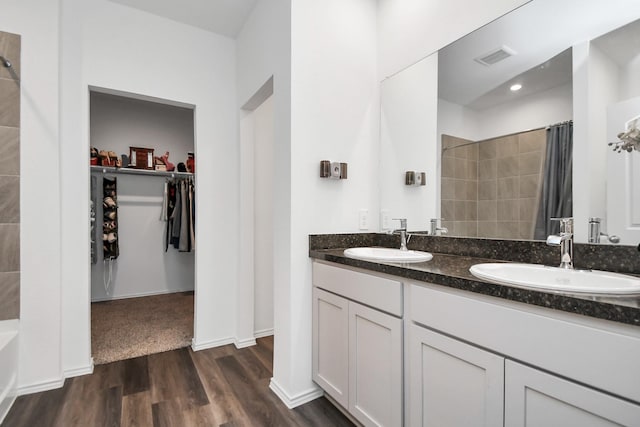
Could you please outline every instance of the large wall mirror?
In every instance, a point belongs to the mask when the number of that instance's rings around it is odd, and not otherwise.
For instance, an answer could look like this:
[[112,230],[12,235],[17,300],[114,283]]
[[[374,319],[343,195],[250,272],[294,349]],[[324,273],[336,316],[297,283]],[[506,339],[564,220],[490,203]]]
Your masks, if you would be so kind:
[[[539,240],[554,231],[550,217],[574,216],[577,242],[587,242],[590,217],[601,218],[600,243],[612,243],[607,234],[620,236],[619,244],[639,244],[640,234],[640,151],[615,153],[607,143],[619,141],[618,134],[637,124],[633,119],[640,116],[640,2],[633,0],[534,0],[457,41],[381,83],[381,207],[384,229],[386,218],[408,218],[408,229],[430,231],[432,218],[443,218],[441,226],[447,229],[446,236]],[[404,181],[405,171],[426,172],[427,186],[406,186]]]

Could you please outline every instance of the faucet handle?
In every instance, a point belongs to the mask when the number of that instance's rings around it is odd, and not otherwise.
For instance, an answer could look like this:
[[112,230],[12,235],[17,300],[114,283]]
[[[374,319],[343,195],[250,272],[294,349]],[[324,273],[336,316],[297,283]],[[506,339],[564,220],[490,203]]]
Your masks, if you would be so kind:
[[393,220],[397,220],[400,221],[400,228],[405,230],[406,232],[407,226],[407,219],[405,218],[393,218]]

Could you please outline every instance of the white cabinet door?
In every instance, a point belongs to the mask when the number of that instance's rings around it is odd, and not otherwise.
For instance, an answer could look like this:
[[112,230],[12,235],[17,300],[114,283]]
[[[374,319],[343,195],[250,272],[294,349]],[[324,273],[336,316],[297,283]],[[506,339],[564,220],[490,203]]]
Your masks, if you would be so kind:
[[505,426],[514,427],[526,426],[531,427],[563,427],[640,426],[640,406],[578,384],[508,360],[505,366]]
[[349,366],[348,321],[348,300],[314,287],[313,292],[313,351],[312,370],[313,380],[327,393],[345,408],[348,408],[349,377],[348,370]]
[[402,425],[402,381],[403,377],[402,362],[402,320],[350,301],[349,306],[349,358],[350,362],[349,383],[349,412],[359,421],[366,426],[380,426],[397,427]]
[[412,323],[409,334],[409,402],[410,426],[456,427],[479,426],[495,427],[503,425],[504,383],[504,359],[499,356],[445,336]]

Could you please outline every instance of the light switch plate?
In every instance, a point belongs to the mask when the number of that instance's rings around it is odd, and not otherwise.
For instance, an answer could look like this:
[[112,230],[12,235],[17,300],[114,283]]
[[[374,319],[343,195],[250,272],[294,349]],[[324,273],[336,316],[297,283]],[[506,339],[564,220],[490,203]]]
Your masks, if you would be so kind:
[[360,209],[359,212],[359,229],[362,230],[368,230],[369,226],[368,225],[369,220],[368,217],[368,209]]
[[380,214],[381,230],[389,230],[390,228],[390,214],[389,210],[385,209],[381,209]]

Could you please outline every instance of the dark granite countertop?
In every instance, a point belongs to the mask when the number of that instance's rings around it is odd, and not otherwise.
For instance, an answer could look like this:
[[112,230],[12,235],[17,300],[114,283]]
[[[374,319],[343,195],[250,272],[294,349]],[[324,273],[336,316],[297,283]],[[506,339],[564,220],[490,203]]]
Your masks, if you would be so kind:
[[[415,280],[419,282],[426,282],[495,297],[583,315],[623,323],[640,326],[640,296],[598,296],[528,289],[490,283],[471,275],[468,268],[477,263],[508,261],[536,262],[536,255],[530,255],[532,261],[509,260],[493,257],[495,251],[491,253],[492,257],[484,257],[441,253],[430,250],[424,241],[415,245],[412,249],[430,251],[434,258],[428,262],[415,263],[370,262],[346,257],[343,253],[344,249],[349,247],[368,246],[395,247],[394,236],[388,236],[371,233],[367,234],[310,236],[310,244],[309,257]],[[449,244],[456,245],[455,239],[448,238],[439,240],[438,245]],[[491,247],[495,242],[483,242],[484,246]],[[535,244],[539,242],[521,242],[525,244]],[[554,265],[544,262],[537,262],[543,264]],[[632,274],[636,272],[623,271]]]

